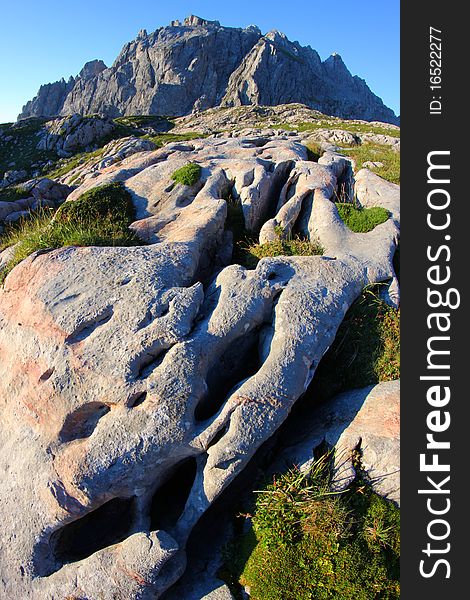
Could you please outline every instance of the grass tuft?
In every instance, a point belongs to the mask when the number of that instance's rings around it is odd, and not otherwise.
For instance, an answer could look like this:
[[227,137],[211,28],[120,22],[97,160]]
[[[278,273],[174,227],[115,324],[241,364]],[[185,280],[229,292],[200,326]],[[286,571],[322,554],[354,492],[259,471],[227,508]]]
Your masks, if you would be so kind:
[[242,256],[242,264],[248,268],[255,268],[260,259],[267,257],[286,256],[302,256],[323,255],[323,249],[319,244],[297,236],[284,239],[280,237],[274,241],[268,242],[262,244],[254,242],[246,242],[241,244]]
[[318,159],[322,156],[323,152],[321,145],[315,142],[312,141],[306,144],[307,154],[307,158],[309,161],[318,162]]
[[219,574],[234,588],[238,582],[250,588],[250,597],[254,600],[279,600],[283,598],[291,600],[328,600],[334,598],[353,600],[398,599],[400,591],[399,578],[399,509],[373,492],[356,460],[356,478],[348,490],[340,493],[331,492],[331,463],[329,455],[324,455],[315,461],[310,471],[305,474],[296,468],[278,476],[258,493],[252,518],[252,530],[239,536],[225,549],[225,569]]
[[94,188],[86,192],[75,201],[64,203],[55,213],[51,210],[43,210],[34,215],[28,220],[22,220],[17,226],[12,226],[1,241],[0,250],[16,245],[11,259],[4,270],[0,273],[0,283],[3,283],[9,272],[23,260],[37,250],[51,249],[69,246],[127,246],[140,244],[138,239],[127,227],[134,219],[134,209],[129,192],[118,182]]
[[178,183],[183,185],[190,186],[194,185],[200,180],[201,169],[200,165],[193,163],[189,163],[172,172],[171,179]]

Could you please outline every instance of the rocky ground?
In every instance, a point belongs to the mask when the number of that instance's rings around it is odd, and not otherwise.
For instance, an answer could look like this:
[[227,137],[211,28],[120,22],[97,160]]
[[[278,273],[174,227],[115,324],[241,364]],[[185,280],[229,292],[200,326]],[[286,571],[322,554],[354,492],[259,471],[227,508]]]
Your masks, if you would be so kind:
[[[273,439],[278,445],[267,470],[275,471],[287,462],[308,466],[315,448],[326,442],[347,457],[336,464],[338,486],[346,485],[352,474],[351,452],[362,444],[363,463],[377,491],[398,503],[398,382],[391,382],[346,393],[319,407],[314,402],[301,422],[290,417],[293,407],[309,389],[321,359],[333,342],[344,317],[365,287],[383,282],[388,303],[398,306],[399,292],[393,261],[400,233],[399,186],[382,178],[376,160],[366,169],[347,156],[348,148],[381,146],[395,156],[399,153],[399,129],[388,124],[332,119],[300,105],[217,109],[170,121],[171,131],[160,121],[133,122],[134,134],[107,139],[117,124],[106,117],[62,119],[42,123],[34,139],[38,151],[70,153],[46,178],[21,175],[21,187],[5,172],[0,214],[5,231],[40,206],[56,207],[79,200],[87,191],[118,182],[130,197],[135,213],[129,228],[139,243],[126,247],[104,246],[44,248],[28,256],[9,272],[0,293],[0,393],[2,406],[0,499],[4,517],[2,526],[0,596],[24,598],[186,598],[231,598],[231,592],[217,577],[221,557],[217,549],[228,537],[222,499],[231,497],[243,472]],[[319,248],[317,255],[265,257],[252,269],[234,262],[235,230],[228,225],[235,207],[246,233],[262,245],[298,236]],[[335,203],[340,192],[362,208],[384,207],[389,217],[369,231],[353,232],[341,218]],[[205,538],[218,528],[213,544],[204,544],[206,555],[194,549],[194,533]],[[185,185],[175,176],[191,164],[199,165],[196,178]],[[6,248],[0,255],[0,269],[8,266],[15,248]],[[175,135],[177,139],[157,149],[165,135]],[[3,143],[11,136],[11,128],[3,128]]]

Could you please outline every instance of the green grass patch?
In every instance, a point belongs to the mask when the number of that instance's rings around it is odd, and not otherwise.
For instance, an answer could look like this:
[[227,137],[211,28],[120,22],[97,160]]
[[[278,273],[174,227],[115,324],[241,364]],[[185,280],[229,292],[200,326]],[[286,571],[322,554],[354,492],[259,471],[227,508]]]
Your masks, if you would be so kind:
[[[30,118],[17,123],[0,125],[3,135],[12,139],[8,141],[3,141],[0,145],[0,179],[2,179],[6,171],[13,170],[22,170],[26,171],[27,175],[25,179],[29,178],[34,170],[41,170],[37,167],[32,167],[33,164],[57,159],[57,155],[52,151],[38,150],[36,147],[39,141],[37,134],[48,118]],[[10,163],[14,163],[13,167]]]
[[175,125],[173,121],[166,117],[155,115],[132,115],[130,116],[126,116],[115,118],[114,122],[120,125],[139,129],[143,127],[152,125],[164,128],[165,131],[172,129]]
[[286,256],[302,256],[323,255],[323,248],[318,244],[297,236],[283,239],[279,236],[276,240],[262,244],[254,242],[246,242],[241,244],[241,260],[240,264],[250,269],[255,268],[260,259],[267,257]]
[[17,186],[10,186],[6,188],[0,189],[0,201],[12,202],[28,197],[28,191],[23,186],[19,185]]
[[332,599],[355,600],[398,599],[400,591],[399,578],[400,541],[399,536],[400,516],[398,507],[374,494],[356,460],[357,476],[349,489],[341,493],[331,493],[331,465],[328,454],[316,460],[308,473],[302,473],[296,468],[278,476],[258,494],[252,516],[252,529],[249,533],[238,535],[225,551],[225,566],[220,574],[236,592],[236,583],[250,587],[250,597],[254,600],[328,600]]
[[381,162],[384,166],[373,170],[383,178],[393,183],[400,184],[400,153],[392,150],[390,146],[368,143],[346,149],[342,149],[341,153],[352,158],[356,164],[356,171],[360,170],[365,162],[369,161],[376,162]]
[[189,163],[172,172],[171,179],[177,183],[188,186],[193,186],[199,181],[201,173],[201,168],[199,164],[193,163]]
[[387,135],[393,137],[400,138],[400,129],[389,128],[378,125],[373,125],[366,123],[357,123],[350,121],[338,119],[323,119],[321,118],[313,122],[302,122],[294,124],[284,123],[275,124],[274,126],[283,129],[302,132],[316,131],[319,129],[335,129],[348,131],[352,133],[370,133]]
[[377,296],[377,288],[366,288],[349,310],[338,330],[334,342],[319,364],[315,377],[307,393],[309,397],[317,399],[326,399],[346,390],[363,387],[384,381],[392,381],[400,378],[400,311],[389,306]]
[[64,203],[55,214],[51,211],[43,211],[9,229],[1,241],[0,249],[17,244],[12,258],[5,269],[0,273],[0,284],[9,272],[24,259],[37,250],[58,248],[68,246],[127,246],[140,244],[139,240],[127,227],[136,218],[130,195],[121,183],[112,183],[88,190],[75,201]]
[[355,207],[352,203],[337,202],[335,204],[341,218],[344,222],[353,232],[364,233],[371,231],[378,225],[388,220],[389,216],[389,212],[382,207],[360,208]]
[[208,137],[206,135],[196,132],[188,132],[180,134],[165,133],[161,133],[154,136],[147,135],[143,136],[145,139],[149,139],[151,141],[159,148],[169,143],[187,141]]

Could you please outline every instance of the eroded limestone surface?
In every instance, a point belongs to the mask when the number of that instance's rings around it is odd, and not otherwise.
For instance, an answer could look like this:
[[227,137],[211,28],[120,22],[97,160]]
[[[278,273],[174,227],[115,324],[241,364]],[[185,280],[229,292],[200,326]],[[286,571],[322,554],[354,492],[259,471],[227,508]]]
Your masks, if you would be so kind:
[[[395,210],[396,191],[374,177],[367,180],[367,199],[376,191],[394,216],[367,234],[353,234],[342,222],[332,199],[338,181],[351,174],[349,160],[328,152],[317,163],[308,163],[305,149],[295,137],[216,138],[168,145],[161,150],[141,152],[97,172],[67,198],[71,202],[88,188],[113,181],[122,181],[134,200],[138,219],[130,226],[149,245],[123,248],[66,248],[33,254],[10,272],[0,293],[0,390],[1,406],[0,503],[4,517],[2,522],[0,596],[16,598],[84,598],[123,599],[159,597],[185,569],[185,542],[198,519],[245,466],[259,447],[275,432],[309,384],[347,310],[366,284],[394,279],[392,260],[399,232],[399,216]],[[267,240],[276,224],[302,233],[323,245],[324,255],[265,258],[252,270],[230,263],[231,239],[225,228],[228,198],[240,200],[247,229]],[[188,162],[197,162],[202,168],[200,181],[190,187],[176,184],[171,173]]]

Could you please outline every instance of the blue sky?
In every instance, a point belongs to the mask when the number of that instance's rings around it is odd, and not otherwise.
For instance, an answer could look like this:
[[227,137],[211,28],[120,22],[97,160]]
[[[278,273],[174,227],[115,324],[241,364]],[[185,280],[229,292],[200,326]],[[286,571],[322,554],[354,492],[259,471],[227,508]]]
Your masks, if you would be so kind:
[[211,20],[218,19],[222,25],[242,27],[252,24],[258,25],[264,34],[271,29],[281,30],[292,40],[297,40],[303,45],[311,45],[324,60],[333,52],[339,53],[352,73],[365,79],[371,89],[399,115],[399,0],[297,0],[293,1],[259,0],[214,1],[107,0],[82,0],[78,2],[63,0],[22,0],[22,2],[2,2],[0,39],[0,123],[15,120],[23,104],[35,95],[40,85],[77,74],[86,61],[100,57],[109,67],[124,44],[134,38],[142,27],[150,32],[174,19],[182,19],[191,13]]

